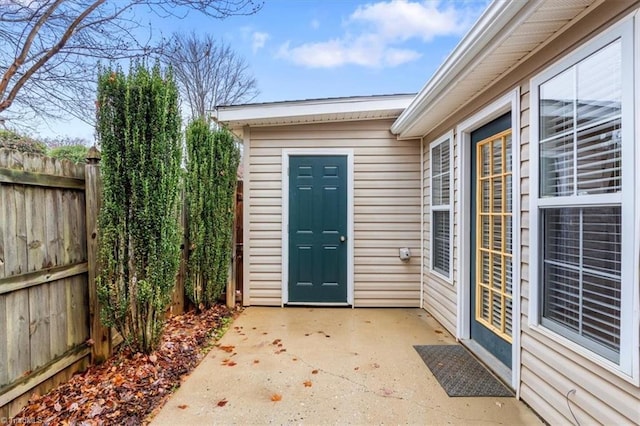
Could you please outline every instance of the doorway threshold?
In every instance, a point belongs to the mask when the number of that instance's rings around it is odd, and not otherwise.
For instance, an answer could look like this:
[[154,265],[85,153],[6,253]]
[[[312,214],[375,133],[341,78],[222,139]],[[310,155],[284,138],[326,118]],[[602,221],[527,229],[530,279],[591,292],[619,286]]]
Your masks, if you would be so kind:
[[505,365],[492,354],[474,340],[461,339],[460,343],[464,346],[475,356],[499,379],[508,387],[513,390],[512,377],[512,370]]

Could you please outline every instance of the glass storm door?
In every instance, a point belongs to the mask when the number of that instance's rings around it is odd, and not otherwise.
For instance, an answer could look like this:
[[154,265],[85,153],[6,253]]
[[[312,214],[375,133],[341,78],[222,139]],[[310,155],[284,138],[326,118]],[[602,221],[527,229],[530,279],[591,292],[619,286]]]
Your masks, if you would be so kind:
[[512,240],[512,137],[510,117],[509,113],[489,123],[471,134],[472,148],[472,244],[471,286],[472,302],[471,338],[485,348],[510,369],[512,361],[512,273],[513,269]]

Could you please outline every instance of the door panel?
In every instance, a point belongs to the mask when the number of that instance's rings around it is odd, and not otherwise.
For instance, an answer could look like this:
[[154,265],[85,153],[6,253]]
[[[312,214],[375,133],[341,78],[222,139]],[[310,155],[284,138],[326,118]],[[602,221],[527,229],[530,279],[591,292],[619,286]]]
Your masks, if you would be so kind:
[[290,303],[347,303],[347,298],[347,200],[347,161],[345,156],[291,156],[289,162],[289,281],[288,286]]
[[512,361],[512,272],[513,268],[512,255],[512,176],[511,165],[512,141],[510,113],[508,113],[471,133],[472,152],[471,205],[472,230],[471,234],[471,338],[485,348],[510,369]]

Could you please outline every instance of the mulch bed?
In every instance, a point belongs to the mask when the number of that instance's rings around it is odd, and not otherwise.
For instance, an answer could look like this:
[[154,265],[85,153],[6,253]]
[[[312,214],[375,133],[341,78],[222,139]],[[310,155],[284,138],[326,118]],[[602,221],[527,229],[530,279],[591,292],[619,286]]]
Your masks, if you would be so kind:
[[43,396],[34,395],[27,406],[12,419],[14,423],[28,422],[32,419],[37,419],[39,423],[52,424],[103,425],[137,425],[147,423],[152,412],[162,406],[171,393],[180,386],[181,378],[194,369],[203,358],[221,329],[239,310],[230,310],[223,306],[216,306],[198,314],[191,312],[169,319],[166,323],[159,349],[149,355],[134,353],[124,347],[103,364],[91,367]]

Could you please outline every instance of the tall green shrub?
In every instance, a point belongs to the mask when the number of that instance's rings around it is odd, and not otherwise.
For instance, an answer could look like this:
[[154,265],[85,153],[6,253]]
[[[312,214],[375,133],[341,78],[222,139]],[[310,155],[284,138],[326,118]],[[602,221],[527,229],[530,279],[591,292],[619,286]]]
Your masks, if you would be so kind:
[[179,240],[178,203],[180,189],[181,159],[180,116],[178,105],[178,91],[170,70],[163,74],[157,65],[150,70],[137,63],[126,76],[120,69],[101,71],[98,82],[97,132],[102,152],[101,168],[103,183],[103,205],[99,217],[101,271],[98,282],[98,292],[103,306],[102,317],[106,324],[117,328],[134,349],[148,352],[153,349],[159,338],[179,263]]
[[191,250],[189,255],[188,268],[187,293],[191,300],[199,307],[209,306],[215,303],[225,287],[227,281],[232,252],[233,223],[235,212],[235,194],[237,179],[237,169],[239,161],[239,151],[232,135],[226,130],[213,131],[207,122],[201,119],[192,122],[187,128],[186,137],[188,159],[187,166],[186,193],[188,208],[188,236]]

